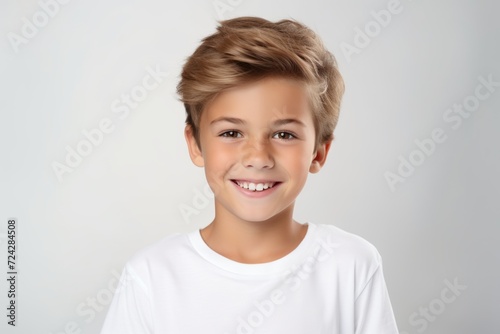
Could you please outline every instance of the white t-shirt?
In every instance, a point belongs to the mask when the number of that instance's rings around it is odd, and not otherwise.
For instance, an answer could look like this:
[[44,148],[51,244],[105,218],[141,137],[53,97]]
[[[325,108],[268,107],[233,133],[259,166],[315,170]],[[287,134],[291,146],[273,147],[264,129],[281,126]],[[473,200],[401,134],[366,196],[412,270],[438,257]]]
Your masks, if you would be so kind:
[[199,229],[186,233],[175,233],[136,253],[126,264],[103,326],[101,334],[307,334],[397,334],[398,332],[383,274],[381,258],[375,247],[364,239],[334,226],[325,224],[305,223],[309,225],[303,240],[292,252],[275,261],[258,264],[245,264],[231,260],[209,248],[202,238]]

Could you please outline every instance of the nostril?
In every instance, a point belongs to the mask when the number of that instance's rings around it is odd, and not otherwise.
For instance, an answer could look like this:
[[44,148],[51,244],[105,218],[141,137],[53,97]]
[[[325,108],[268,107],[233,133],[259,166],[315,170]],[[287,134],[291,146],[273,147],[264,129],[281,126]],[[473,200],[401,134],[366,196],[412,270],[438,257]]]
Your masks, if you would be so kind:
[[270,168],[274,166],[274,160],[271,155],[263,152],[253,152],[252,154],[248,154],[243,158],[242,163],[245,167],[258,168],[258,169],[263,168]]

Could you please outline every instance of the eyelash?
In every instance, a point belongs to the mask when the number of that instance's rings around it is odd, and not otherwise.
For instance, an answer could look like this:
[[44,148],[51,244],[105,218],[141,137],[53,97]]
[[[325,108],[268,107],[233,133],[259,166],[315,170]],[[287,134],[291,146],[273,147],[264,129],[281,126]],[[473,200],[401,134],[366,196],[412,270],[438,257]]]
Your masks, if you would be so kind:
[[286,140],[290,140],[297,139],[297,138],[293,133],[286,131],[280,131],[276,133],[273,136],[274,139],[274,136],[280,134],[285,134],[287,138],[286,139],[284,138],[279,138],[277,139]]
[[233,138],[238,138],[233,136],[228,135],[229,133],[240,134],[242,134],[235,130],[229,130],[224,132],[219,135],[220,137]]
[[[288,138],[276,138],[286,141],[292,140],[297,138],[293,133],[286,131],[278,131],[273,135],[273,139],[276,135],[281,134],[286,134],[284,135]],[[224,132],[219,135],[220,137],[229,138],[239,138],[234,136],[236,134],[240,135],[242,134],[238,131],[234,130],[229,130]],[[228,135],[231,133],[233,133],[233,135]]]

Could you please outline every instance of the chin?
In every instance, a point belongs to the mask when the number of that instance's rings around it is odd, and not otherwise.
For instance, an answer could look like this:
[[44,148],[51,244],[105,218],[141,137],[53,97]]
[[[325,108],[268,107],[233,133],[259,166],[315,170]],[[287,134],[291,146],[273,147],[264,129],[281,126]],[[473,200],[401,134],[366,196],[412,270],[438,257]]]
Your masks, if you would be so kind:
[[235,216],[239,219],[244,221],[256,223],[265,222],[271,220],[279,215],[279,214],[274,212],[265,214],[267,213],[257,212],[258,208],[256,208],[251,210],[249,209],[246,214],[239,214],[235,213]]

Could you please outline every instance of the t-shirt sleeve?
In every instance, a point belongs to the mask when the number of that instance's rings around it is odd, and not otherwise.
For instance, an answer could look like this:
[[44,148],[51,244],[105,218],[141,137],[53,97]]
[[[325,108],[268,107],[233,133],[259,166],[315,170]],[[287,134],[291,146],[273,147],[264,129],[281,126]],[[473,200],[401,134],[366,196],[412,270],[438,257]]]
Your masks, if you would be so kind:
[[104,324],[101,330],[101,334],[152,334],[152,320],[149,293],[147,287],[142,280],[133,269],[131,265],[127,264],[123,271],[117,288],[105,319]]
[[391,304],[383,273],[381,259],[378,265],[362,290],[356,299],[355,306],[355,334],[370,334],[374,333],[381,334],[398,334],[398,331]]

